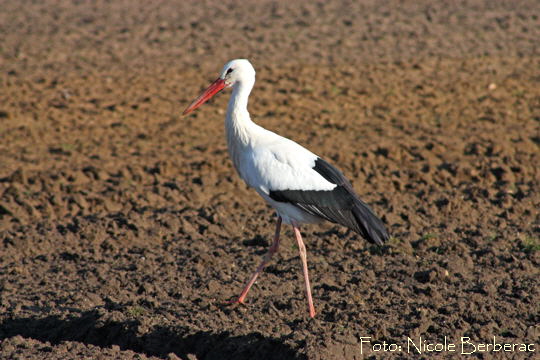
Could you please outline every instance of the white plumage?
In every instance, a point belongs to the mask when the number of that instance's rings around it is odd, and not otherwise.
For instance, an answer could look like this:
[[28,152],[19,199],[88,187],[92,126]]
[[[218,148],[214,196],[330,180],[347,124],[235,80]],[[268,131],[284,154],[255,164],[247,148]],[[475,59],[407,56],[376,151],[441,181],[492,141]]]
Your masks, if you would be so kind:
[[344,225],[359,233],[370,242],[381,244],[389,237],[385,228],[380,220],[365,203],[360,200],[349,182],[340,171],[319,157],[295,142],[267,130],[256,124],[251,120],[247,107],[249,95],[255,83],[255,71],[249,61],[241,58],[229,62],[225,65],[218,79],[185,110],[184,114],[193,111],[222,89],[232,87],[233,91],[228,106],[225,125],[229,153],[234,165],[240,176],[249,186],[253,188],[277,211],[278,219],[274,241],[262,263],[251,277],[243,292],[235,302],[242,303],[250,288],[271,257],[278,249],[280,228],[282,221],[293,226],[302,259],[310,316],[315,315],[310,289],[305,248],[299,230],[299,223],[315,223],[326,220]]

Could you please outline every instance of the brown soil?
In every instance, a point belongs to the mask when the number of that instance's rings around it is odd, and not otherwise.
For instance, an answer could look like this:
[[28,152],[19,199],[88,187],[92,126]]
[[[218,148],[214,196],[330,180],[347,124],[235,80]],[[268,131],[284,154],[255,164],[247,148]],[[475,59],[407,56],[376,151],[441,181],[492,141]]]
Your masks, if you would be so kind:
[[[536,352],[474,353],[475,358],[531,358],[540,351],[540,150],[540,3],[536,1],[392,1],[330,2],[257,0],[241,7],[237,1],[50,2],[4,1],[0,4],[0,358],[39,359],[91,358],[246,359],[361,359],[370,354],[361,337],[371,337],[372,344],[392,343],[404,346],[403,351],[375,353],[377,358],[407,358],[419,355],[406,352],[407,337],[458,343],[463,335],[477,342],[536,343]],[[308,319],[298,256],[289,229],[285,232],[283,249],[250,292],[247,306],[228,306],[223,303],[237,294],[267,248],[274,227],[274,212],[236,176],[228,158],[223,131],[223,119],[228,94],[224,94],[185,119],[179,113],[219,71],[226,60],[247,56],[259,72],[249,108],[256,122],[310,148],[339,166],[361,194],[384,219],[393,237],[387,247],[373,247],[346,229],[329,224],[304,227],[317,316]],[[422,354],[427,358],[456,356],[449,351]]]

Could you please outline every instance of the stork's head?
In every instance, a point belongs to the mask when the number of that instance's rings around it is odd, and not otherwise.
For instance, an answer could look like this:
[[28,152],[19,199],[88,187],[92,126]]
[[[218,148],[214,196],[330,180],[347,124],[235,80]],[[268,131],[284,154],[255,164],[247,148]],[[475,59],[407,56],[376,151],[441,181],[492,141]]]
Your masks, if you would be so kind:
[[185,115],[193,111],[223,89],[234,86],[235,84],[247,81],[253,82],[255,77],[255,71],[250,62],[246,59],[236,59],[228,62],[224,66],[219,77],[197,98],[189,105],[183,113]]
[[240,82],[255,77],[255,71],[253,67],[250,62],[246,59],[236,59],[232,60],[225,64],[221,73],[219,79],[223,79],[225,83],[225,87],[233,86],[236,82]]

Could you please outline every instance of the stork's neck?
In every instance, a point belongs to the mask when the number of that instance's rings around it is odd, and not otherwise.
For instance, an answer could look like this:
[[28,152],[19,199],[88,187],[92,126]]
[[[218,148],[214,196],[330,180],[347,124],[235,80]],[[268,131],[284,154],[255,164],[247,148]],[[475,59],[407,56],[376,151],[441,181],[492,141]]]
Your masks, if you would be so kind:
[[254,85],[255,79],[254,78],[246,78],[236,82],[233,86],[232,94],[228,104],[226,119],[226,130],[229,149],[234,146],[245,146],[252,140],[255,125],[251,120],[247,107],[249,95]]

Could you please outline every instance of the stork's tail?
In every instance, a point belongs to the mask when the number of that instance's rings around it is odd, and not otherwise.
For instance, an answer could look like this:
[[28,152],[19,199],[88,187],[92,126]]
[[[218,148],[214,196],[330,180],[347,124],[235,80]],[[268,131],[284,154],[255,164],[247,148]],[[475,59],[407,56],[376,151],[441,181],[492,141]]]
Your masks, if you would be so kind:
[[352,209],[352,212],[356,220],[358,227],[354,229],[357,232],[367,240],[378,245],[383,245],[389,238],[388,233],[382,221],[373,211],[368,205],[358,198],[356,198]]

